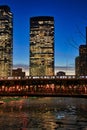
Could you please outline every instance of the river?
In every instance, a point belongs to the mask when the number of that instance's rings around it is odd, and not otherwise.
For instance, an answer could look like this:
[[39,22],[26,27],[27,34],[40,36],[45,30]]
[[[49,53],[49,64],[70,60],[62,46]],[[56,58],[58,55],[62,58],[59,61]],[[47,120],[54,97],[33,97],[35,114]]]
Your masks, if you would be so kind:
[[53,97],[35,98],[27,97],[29,98],[22,98],[19,100],[12,100],[0,105],[0,130],[87,130],[87,99],[83,98],[75,98]]

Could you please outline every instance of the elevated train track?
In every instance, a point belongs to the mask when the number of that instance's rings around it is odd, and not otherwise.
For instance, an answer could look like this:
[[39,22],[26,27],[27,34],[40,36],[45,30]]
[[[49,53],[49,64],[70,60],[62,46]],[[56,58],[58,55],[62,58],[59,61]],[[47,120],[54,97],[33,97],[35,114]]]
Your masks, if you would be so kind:
[[78,78],[73,75],[69,76],[47,76],[41,77],[43,76],[39,77],[38,76],[36,77],[27,76],[25,77],[10,77],[4,78],[6,77],[2,78],[1,76],[0,81],[0,96],[63,96],[68,97],[66,96],[71,97],[69,96],[76,97],[86,97],[87,95],[87,77],[85,76],[80,77]]

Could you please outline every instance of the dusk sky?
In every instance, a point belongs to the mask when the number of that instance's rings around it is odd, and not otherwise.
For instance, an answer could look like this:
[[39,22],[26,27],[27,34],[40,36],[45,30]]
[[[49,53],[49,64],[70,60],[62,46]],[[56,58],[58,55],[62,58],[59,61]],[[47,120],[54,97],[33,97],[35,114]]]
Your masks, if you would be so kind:
[[30,17],[37,16],[53,16],[55,21],[55,66],[69,66],[74,67],[75,63],[75,57],[79,55],[79,51],[78,48],[80,44],[85,44],[85,39],[86,31],[85,27],[87,26],[87,0],[0,0],[0,5],[7,5],[10,7],[11,11],[13,14],[13,62],[16,66],[16,64],[20,64],[29,65],[29,38],[30,24],[29,26]]

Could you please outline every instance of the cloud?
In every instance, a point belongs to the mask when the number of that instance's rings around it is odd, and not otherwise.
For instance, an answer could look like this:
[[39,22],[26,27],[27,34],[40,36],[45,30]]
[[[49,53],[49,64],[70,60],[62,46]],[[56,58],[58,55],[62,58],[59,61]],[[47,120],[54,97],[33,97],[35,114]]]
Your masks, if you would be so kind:
[[[75,75],[75,68],[70,66],[66,67],[68,66],[55,66],[55,74],[60,71],[64,71],[66,74],[67,75]],[[15,64],[14,66],[13,64],[13,69],[19,68],[23,68],[22,69],[26,74],[28,77],[29,73],[29,66],[25,64]]]

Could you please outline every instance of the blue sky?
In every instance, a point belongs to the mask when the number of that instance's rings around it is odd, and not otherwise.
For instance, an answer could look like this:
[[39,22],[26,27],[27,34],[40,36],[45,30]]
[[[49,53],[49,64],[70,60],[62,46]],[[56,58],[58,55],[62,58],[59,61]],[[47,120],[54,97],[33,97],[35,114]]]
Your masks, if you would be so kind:
[[80,44],[85,44],[85,28],[87,25],[87,0],[0,0],[0,5],[8,5],[11,9],[12,14],[13,12],[13,63],[16,64],[22,64],[29,65],[29,27],[30,27],[29,23],[30,17],[37,16],[53,16],[55,20],[55,66],[74,66],[75,62],[75,57],[79,55],[79,51],[78,48]]

